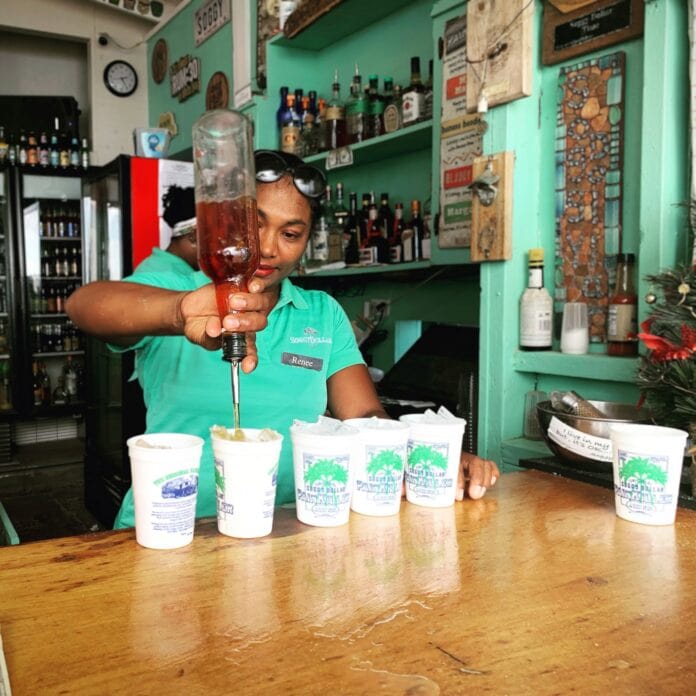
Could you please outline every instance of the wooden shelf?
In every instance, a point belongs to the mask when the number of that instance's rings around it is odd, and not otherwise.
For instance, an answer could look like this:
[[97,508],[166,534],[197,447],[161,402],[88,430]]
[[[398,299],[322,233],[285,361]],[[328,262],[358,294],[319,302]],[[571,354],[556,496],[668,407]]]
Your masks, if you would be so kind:
[[513,366],[516,371],[522,372],[561,376],[604,381],[634,383],[638,361],[637,357],[614,357],[601,354],[570,355],[554,351],[516,351],[513,356]]
[[[353,153],[353,163],[346,167],[352,167],[367,164],[414,151],[430,148],[432,144],[432,120],[428,120],[370,140],[349,146]],[[329,152],[323,152],[304,158],[305,162],[324,167]],[[329,173],[343,171],[345,167],[331,169]]]
[[380,264],[372,266],[354,266],[338,269],[299,274],[293,274],[293,277],[302,278],[327,277],[373,274],[379,274],[409,271],[423,269],[428,269],[432,267],[431,260],[425,261],[411,262],[396,264]]
[[[297,20],[291,15],[284,29],[292,38],[281,34],[273,39],[274,43],[309,50],[318,51],[339,41],[350,35],[411,4],[415,0],[342,0],[331,9],[304,28],[295,26]],[[308,0],[316,5],[322,4],[314,0]],[[294,31],[298,32],[292,37]]]

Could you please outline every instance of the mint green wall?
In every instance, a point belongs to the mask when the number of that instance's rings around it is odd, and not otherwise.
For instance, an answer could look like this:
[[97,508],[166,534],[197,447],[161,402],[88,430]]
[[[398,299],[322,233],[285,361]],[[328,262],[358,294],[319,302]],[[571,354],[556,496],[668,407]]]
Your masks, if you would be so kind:
[[181,57],[189,54],[200,59],[201,75],[201,90],[181,103],[171,93],[169,71],[160,85],[156,84],[152,78],[151,70],[148,70],[148,98],[149,120],[151,126],[156,126],[162,112],[174,112],[179,133],[171,140],[170,153],[175,154],[191,147],[191,133],[193,124],[205,110],[205,91],[210,78],[217,70],[225,73],[230,84],[230,102],[233,94],[232,75],[232,33],[231,24],[225,25],[198,47],[194,46],[193,18],[196,11],[204,4],[202,0],[194,0],[170,22],[148,40],[148,66],[151,65],[152,52],[156,41],[162,38],[167,42],[168,52],[168,68]]
[[[546,285],[551,289],[554,245],[554,137],[558,66],[541,66],[542,1],[535,0],[533,95],[490,110],[483,152],[515,151],[512,260],[480,265],[480,277],[462,272],[462,278],[436,279],[419,291],[416,298],[398,300],[386,325],[391,338],[374,351],[374,364],[387,370],[394,360],[394,321],[420,319],[481,325],[480,366],[479,453],[503,462],[508,441],[521,435],[524,395],[538,379],[541,389],[572,388],[591,398],[632,402],[638,394],[632,383],[635,360],[601,355],[575,356],[530,354],[517,351],[519,298],[526,282],[526,250],[542,245],[546,253]],[[568,62],[621,50],[626,52],[626,75],[623,212],[625,248],[639,253],[639,278],[686,258],[686,215],[681,203],[687,200],[688,122],[686,3],[681,0],[652,0],[645,5],[645,36]],[[391,74],[397,82],[407,82],[410,55],[421,55],[424,70],[447,20],[465,11],[464,0],[414,0],[389,16],[318,51],[299,49],[282,36],[268,42],[268,90],[245,109],[256,120],[256,146],[275,147],[277,140],[275,121],[279,87],[284,84],[328,95],[334,68],[338,66],[344,99],[357,55],[364,80],[370,73]],[[433,123],[433,146],[370,165],[339,170],[331,175],[332,182],[343,181],[347,190],[389,192],[393,201],[423,198],[430,184],[435,202],[438,194],[439,123]],[[197,50],[193,50],[192,15],[201,2],[194,2],[148,42],[149,53],[160,35],[169,42],[170,62],[188,52],[202,57],[203,89],[214,70],[231,71],[231,31],[221,30]],[[150,121],[155,122],[160,111],[174,110],[182,133],[172,146],[174,152],[190,146],[190,126],[204,108],[203,92],[181,105],[170,98],[168,78],[161,86],[150,83]],[[387,276],[342,278],[342,283],[353,283],[356,295],[339,298],[351,316],[357,314],[368,297],[393,298],[404,292],[404,283],[386,280]],[[468,250],[434,252],[435,263],[468,263]],[[440,103],[441,64],[435,61],[435,105]],[[638,314],[645,318],[648,307],[641,301]],[[639,298],[648,290],[641,279]]]

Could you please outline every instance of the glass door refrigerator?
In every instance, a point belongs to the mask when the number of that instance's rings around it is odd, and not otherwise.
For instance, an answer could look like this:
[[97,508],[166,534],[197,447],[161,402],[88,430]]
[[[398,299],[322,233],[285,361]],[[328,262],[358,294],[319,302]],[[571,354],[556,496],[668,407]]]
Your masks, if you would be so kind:
[[[83,203],[86,234],[85,259],[86,281],[101,280],[119,280],[128,275],[157,246],[166,248],[169,241],[168,229],[161,219],[162,198],[170,186],[193,186],[192,163],[121,155],[84,180]],[[103,525],[111,526],[124,496],[130,485],[130,465],[126,443],[128,438],[145,431],[145,411],[140,386],[133,377],[135,356],[132,352],[114,353],[101,341],[87,337],[87,385],[85,491],[87,507]]]

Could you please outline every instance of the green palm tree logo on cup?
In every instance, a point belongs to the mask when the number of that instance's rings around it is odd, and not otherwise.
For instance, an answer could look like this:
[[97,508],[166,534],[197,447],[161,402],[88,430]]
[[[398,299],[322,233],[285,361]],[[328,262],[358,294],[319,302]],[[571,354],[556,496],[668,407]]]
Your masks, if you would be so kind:
[[216,487],[221,491],[219,492],[224,493],[225,489],[225,479],[223,475],[223,471],[222,466],[217,466],[217,459],[216,461],[215,472],[214,477],[215,475],[215,481]]
[[408,464],[411,469],[420,469],[423,475],[435,476],[436,470],[446,471],[448,466],[447,458],[433,447],[422,444],[418,444],[409,452],[408,459]]
[[382,477],[396,478],[400,475],[403,468],[402,458],[398,453],[393,450],[386,449],[381,451],[370,459],[366,469],[368,476],[373,477],[384,476]]
[[627,483],[633,478],[637,483],[640,502],[647,502],[654,505],[654,497],[653,493],[656,486],[665,486],[668,479],[668,475],[666,471],[648,459],[638,457],[634,457],[627,460],[620,468],[620,480]]
[[333,459],[319,459],[308,467],[304,474],[304,482],[307,487],[313,487],[319,485],[326,487],[346,486],[348,479],[348,473],[347,469],[339,464]]

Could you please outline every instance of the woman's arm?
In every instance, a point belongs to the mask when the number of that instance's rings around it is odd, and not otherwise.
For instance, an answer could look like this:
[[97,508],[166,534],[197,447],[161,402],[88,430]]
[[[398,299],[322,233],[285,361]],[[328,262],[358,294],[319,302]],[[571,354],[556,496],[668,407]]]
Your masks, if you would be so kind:
[[103,340],[124,346],[133,345],[145,336],[170,335],[183,335],[191,341],[209,350],[220,349],[220,336],[224,325],[225,330],[246,332],[248,355],[242,362],[244,372],[252,371],[257,363],[254,333],[265,328],[272,301],[270,296],[262,292],[242,293],[230,297],[230,310],[243,309],[240,313],[226,315],[222,324],[219,318],[213,285],[209,284],[192,291],[175,291],[136,283],[117,281],[95,281],[76,290],[67,301],[66,310],[72,321],[82,330]]
[[389,418],[378,399],[374,385],[365,366],[361,364],[356,364],[340,370],[330,377],[327,382],[328,400],[328,406],[333,417],[343,420],[350,418],[356,418],[376,416],[383,418]]

